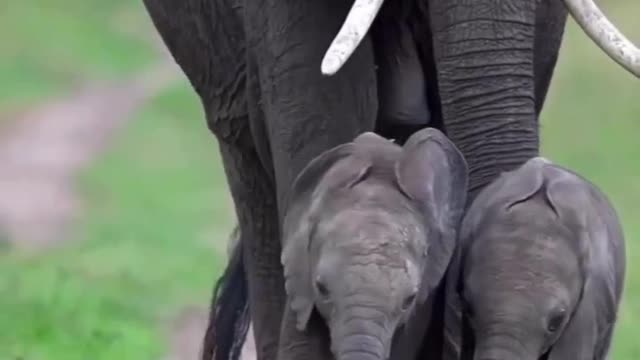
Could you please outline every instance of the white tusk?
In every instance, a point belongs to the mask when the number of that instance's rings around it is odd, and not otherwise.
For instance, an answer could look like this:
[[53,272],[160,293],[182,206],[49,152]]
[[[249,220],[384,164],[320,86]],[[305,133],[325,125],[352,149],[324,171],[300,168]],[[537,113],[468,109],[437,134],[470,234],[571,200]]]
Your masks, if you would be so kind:
[[637,77],[640,78],[640,50],[635,46],[608,20],[597,6],[592,0],[565,0],[568,9],[575,20],[593,41],[609,56]]
[[321,70],[324,75],[333,75],[339,70],[353,53],[366,34],[374,20],[382,5],[384,0],[355,0],[355,1],[338,34],[334,39],[324,57],[321,66]]

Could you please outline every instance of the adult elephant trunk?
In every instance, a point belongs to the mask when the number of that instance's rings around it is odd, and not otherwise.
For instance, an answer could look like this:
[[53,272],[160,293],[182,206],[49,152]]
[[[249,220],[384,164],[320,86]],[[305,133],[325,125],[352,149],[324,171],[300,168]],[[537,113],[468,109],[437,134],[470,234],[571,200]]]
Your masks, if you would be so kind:
[[332,350],[337,360],[387,360],[389,353],[391,335],[384,325],[384,321],[381,317],[382,313],[377,310],[366,308],[349,308],[348,313],[344,314],[345,321],[338,321],[331,331],[332,335]]
[[429,1],[435,63],[438,71],[438,83],[442,114],[447,134],[456,144],[466,158],[470,173],[469,183],[470,199],[483,187],[503,172],[514,169],[539,153],[538,124],[535,111],[534,66],[534,46],[536,1],[526,0],[473,0]]

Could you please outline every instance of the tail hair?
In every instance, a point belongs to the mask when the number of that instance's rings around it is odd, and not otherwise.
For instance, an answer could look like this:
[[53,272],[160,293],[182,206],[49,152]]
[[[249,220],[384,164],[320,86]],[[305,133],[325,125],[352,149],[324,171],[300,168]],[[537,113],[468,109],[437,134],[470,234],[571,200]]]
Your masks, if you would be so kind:
[[248,286],[244,268],[242,244],[240,231],[237,225],[232,233],[231,243],[235,243],[235,248],[231,250],[227,267],[215,285],[210,307],[208,325],[204,337],[201,360],[239,360],[249,327],[250,319],[248,297]]

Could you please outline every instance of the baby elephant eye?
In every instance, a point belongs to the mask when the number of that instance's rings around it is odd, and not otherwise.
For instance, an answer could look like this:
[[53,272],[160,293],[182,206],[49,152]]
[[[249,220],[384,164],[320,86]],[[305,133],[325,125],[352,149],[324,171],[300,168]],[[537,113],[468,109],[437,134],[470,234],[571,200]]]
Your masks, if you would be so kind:
[[315,285],[318,293],[323,299],[327,299],[329,296],[329,291],[327,287],[322,281],[318,280],[316,280]]
[[415,301],[416,297],[416,293],[412,293],[404,299],[401,305],[401,309],[404,311],[408,310],[413,304]]
[[554,313],[550,318],[548,322],[547,328],[548,332],[553,333],[555,333],[562,325],[564,321],[565,317],[566,310],[564,309],[560,309]]

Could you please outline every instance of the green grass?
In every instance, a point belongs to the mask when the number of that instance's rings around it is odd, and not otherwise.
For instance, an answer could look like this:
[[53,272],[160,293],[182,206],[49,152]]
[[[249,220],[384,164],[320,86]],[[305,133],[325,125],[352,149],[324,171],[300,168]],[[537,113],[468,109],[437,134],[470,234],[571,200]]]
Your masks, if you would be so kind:
[[130,32],[149,31],[152,27],[140,1],[113,0],[109,1],[90,0],[86,1],[78,0],[53,1],[47,0],[3,0],[0,10],[0,80],[0,110],[16,107],[54,94],[65,89],[76,81],[99,77],[109,77],[128,72],[147,64],[154,57],[147,40],[134,36]]
[[0,359],[25,359],[34,360],[57,359],[71,360],[102,359],[156,359],[166,351],[166,324],[179,308],[192,304],[206,307],[214,277],[221,269],[221,249],[226,244],[234,216],[213,137],[209,135],[195,99],[188,88],[180,88],[164,94],[143,110],[113,150],[88,171],[82,182],[90,206],[76,240],[45,254],[10,252],[0,255],[0,343]]
[[[627,245],[627,268],[626,289],[614,339],[613,358],[619,360],[632,360],[640,358],[640,344],[637,332],[640,314],[640,224],[637,220],[640,216],[640,142],[637,137],[640,132],[640,83],[608,58],[586,36],[571,20],[567,33],[542,121],[543,153],[548,157],[579,172],[597,184],[609,196],[622,219]],[[636,19],[640,9],[640,4],[627,1],[611,1],[602,6],[615,24],[636,44],[640,44],[640,28]]]

